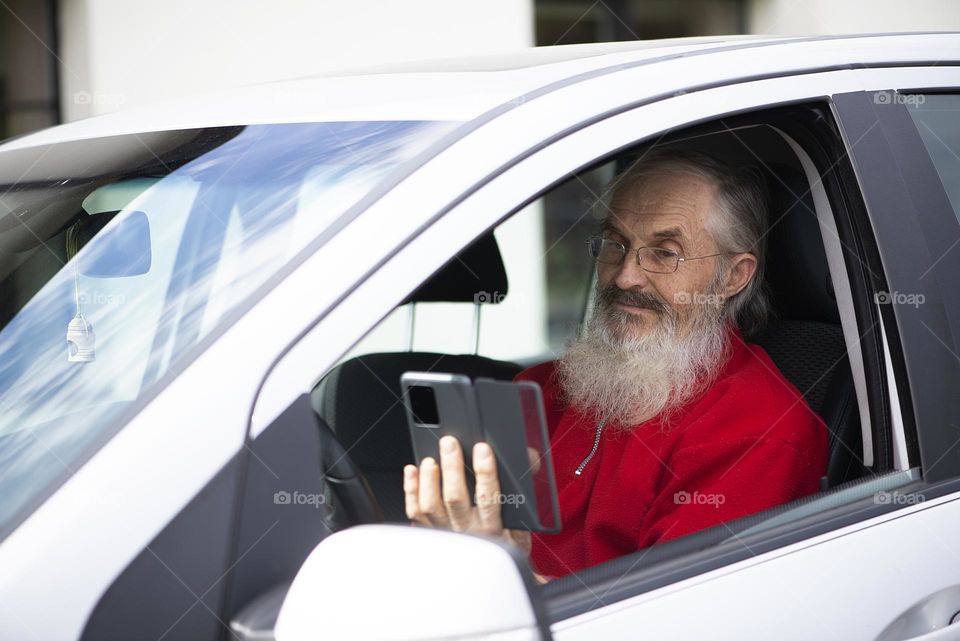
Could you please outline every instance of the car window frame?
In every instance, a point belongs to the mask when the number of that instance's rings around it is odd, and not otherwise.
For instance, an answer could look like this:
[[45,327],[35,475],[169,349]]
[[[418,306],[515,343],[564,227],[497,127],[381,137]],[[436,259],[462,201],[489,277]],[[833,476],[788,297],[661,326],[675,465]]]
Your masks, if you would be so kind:
[[[779,130],[814,163],[826,191],[830,210],[845,249],[842,258],[850,287],[857,332],[861,341],[869,335],[876,344],[862,350],[864,357],[858,365],[867,383],[867,402],[874,447],[874,468],[881,468],[878,474],[859,478],[829,490],[738,519],[732,525],[723,524],[598,565],[545,586],[548,610],[554,623],[596,609],[596,593],[604,594],[604,606],[771,551],[782,551],[806,538],[831,532],[891,511],[888,506],[876,503],[876,491],[896,492],[903,496],[911,496],[918,485],[914,474],[892,470],[892,457],[877,455],[889,441],[892,419],[886,377],[887,365],[882,348],[881,319],[870,303],[872,290],[868,288],[868,273],[883,274],[878,256],[863,252],[862,234],[870,234],[859,189],[849,167],[843,167],[843,155],[848,143],[835,131],[837,148],[831,153],[823,141],[775,117],[764,123]],[[756,531],[747,531],[769,519],[822,498],[824,509]],[[731,128],[764,122],[764,110],[757,110],[757,114],[745,113],[724,120]],[[856,376],[857,365],[852,359],[851,368]],[[836,111],[832,100],[827,100],[831,111]],[[855,247],[859,256],[847,250]],[[653,564],[662,563],[662,570]],[[852,494],[850,499],[838,498]]]

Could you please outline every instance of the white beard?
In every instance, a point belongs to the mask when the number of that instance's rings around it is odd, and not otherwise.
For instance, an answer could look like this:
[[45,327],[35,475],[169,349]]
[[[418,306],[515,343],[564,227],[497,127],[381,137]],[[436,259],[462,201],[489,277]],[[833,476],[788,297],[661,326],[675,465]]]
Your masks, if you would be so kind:
[[[567,402],[577,409],[593,415],[596,420],[606,417],[608,427],[625,431],[651,418],[659,416],[661,429],[666,429],[675,412],[704,392],[715,380],[730,351],[729,333],[720,306],[715,304],[690,305],[683,323],[678,312],[648,292],[624,292],[611,283],[606,292],[597,289],[594,309],[583,329],[582,335],[571,343],[557,365],[558,380]],[[653,309],[659,320],[652,330],[641,336],[631,335],[630,326],[638,323],[637,318],[617,308],[615,302],[619,295]]]

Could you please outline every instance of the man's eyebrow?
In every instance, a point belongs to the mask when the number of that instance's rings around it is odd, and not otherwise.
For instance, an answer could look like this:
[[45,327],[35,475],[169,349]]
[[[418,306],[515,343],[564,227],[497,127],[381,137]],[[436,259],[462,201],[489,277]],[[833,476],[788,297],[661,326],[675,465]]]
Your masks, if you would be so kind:
[[652,234],[652,238],[663,239],[674,239],[683,238],[683,233],[680,227],[672,227],[667,229],[657,231]]
[[608,231],[616,233],[622,236],[625,236],[624,232],[616,226],[613,222],[606,218],[601,225],[601,232]]

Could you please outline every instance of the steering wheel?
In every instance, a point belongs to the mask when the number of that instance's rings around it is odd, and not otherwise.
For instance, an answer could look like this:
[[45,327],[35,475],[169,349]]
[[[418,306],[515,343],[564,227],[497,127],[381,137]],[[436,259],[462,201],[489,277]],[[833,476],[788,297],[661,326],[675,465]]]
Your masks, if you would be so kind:
[[320,447],[320,467],[323,485],[323,491],[327,508],[324,512],[324,523],[334,532],[353,525],[383,521],[382,510],[362,473],[356,466],[325,420],[314,412],[319,435]]

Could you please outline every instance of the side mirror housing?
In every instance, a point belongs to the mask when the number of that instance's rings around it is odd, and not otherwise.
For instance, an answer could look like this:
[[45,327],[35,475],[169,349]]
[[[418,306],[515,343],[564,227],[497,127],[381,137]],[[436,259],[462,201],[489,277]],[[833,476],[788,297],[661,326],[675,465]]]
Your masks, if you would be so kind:
[[481,537],[419,527],[380,524],[353,527],[328,537],[317,546],[300,569],[282,605],[275,630],[276,641],[304,641],[322,638],[343,640],[378,639],[382,640],[497,639],[550,641],[551,637],[539,602],[533,577],[520,553],[507,543]]

